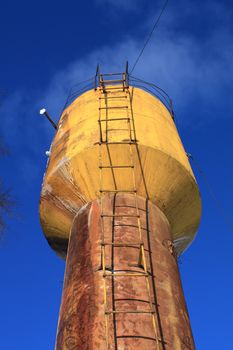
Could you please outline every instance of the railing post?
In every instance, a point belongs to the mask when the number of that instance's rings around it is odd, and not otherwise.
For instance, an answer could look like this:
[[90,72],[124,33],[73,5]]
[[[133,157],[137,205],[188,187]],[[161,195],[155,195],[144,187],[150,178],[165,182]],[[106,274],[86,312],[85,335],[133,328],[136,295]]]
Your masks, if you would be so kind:
[[129,85],[129,80],[128,65],[128,61],[126,61],[126,69],[125,73],[126,87],[130,86]]
[[94,85],[94,89],[97,90],[97,78],[99,74],[99,64],[97,64],[95,78]]
[[173,121],[174,120],[174,116],[173,105],[172,99],[170,97],[170,113],[172,117]]

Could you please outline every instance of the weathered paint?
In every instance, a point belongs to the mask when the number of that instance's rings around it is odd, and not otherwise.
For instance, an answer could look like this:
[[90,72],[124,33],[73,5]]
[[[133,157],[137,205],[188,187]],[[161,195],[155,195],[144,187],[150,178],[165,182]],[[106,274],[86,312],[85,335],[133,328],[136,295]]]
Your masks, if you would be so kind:
[[[109,342],[109,350],[138,349],[165,350],[195,350],[189,319],[181,285],[177,263],[172,243],[171,228],[167,219],[158,207],[144,199],[140,198],[139,203],[143,232],[142,238],[145,246],[147,265],[151,275],[150,284],[151,299],[156,315],[156,329],[158,344],[155,340],[156,336],[153,328],[150,314],[138,314],[126,313],[109,316],[108,338]],[[96,200],[83,208],[76,216],[72,225],[67,258],[64,286],[57,335],[56,350],[89,350],[106,349],[106,336],[104,306],[104,284],[103,271],[101,263],[101,254],[100,203]],[[145,282],[145,277],[116,277],[107,279],[107,310],[150,310],[148,295]],[[106,253],[106,265],[109,271],[143,271],[138,264],[139,258],[139,247],[115,247],[113,251],[110,247]],[[128,217],[120,220],[116,218],[113,226],[111,218],[106,218],[104,225],[105,241],[124,242],[136,242],[138,234],[137,229],[133,227],[136,219]],[[103,202],[104,213],[132,214],[134,210],[134,196],[128,195],[119,195],[115,197],[109,196],[104,197]]]
[[[135,126],[138,144],[134,151],[134,158],[136,173],[136,184],[139,195],[145,198],[145,189],[142,179],[142,173],[140,167],[142,167],[150,200],[155,203],[164,213],[170,222],[172,233],[172,238],[176,244],[177,252],[181,253],[191,242],[199,225],[201,213],[201,202],[198,188],[175,125],[166,107],[156,98],[143,90],[136,88],[130,88],[131,105]],[[99,197],[99,178],[98,157],[99,127],[98,123],[99,111],[98,99],[99,95],[98,91],[91,90],[78,97],[62,114],[51,149],[51,154],[42,189],[40,208],[41,223],[45,234],[51,246],[61,255],[65,257],[71,225],[77,210],[87,203]],[[125,145],[110,145],[110,151],[113,162],[123,164],[128,162],[128,152]],[[119,187],[126,188],[130,187],[130,177],[124,169],[114,171]],[[122,120],[114,125],[115,129],[111,133],[110,138],[121,141],[126,139],[127,134],[122,126]],[[112,177],[109,171],[109,176],[105,176],[107,186],[112,187]],[[113,100],[112,104],[121,106],[125,103],[124,99]],[[109,110],[109,118],[113,112],[115,117],[120,116],[123,111]],[[104,158],[108,161],[107,152]]]

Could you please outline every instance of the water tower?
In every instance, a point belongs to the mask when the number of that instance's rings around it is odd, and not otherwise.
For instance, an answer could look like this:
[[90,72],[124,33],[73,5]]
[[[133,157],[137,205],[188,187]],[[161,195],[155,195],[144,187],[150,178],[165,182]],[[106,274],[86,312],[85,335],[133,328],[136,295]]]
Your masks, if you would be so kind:
[[198,187],[174,122],[172,104],[163,90],[128,76],[127,68],[124,73],[102,74],[98,68],[92,88],[82,94],[72,95],[72,101],[62,113],[52,145],[41,192],[40,215],[42,227],[49,244],[66,262],[65,278],[57,331],[56,350],[129,350],[133,349],[170,350],[195,349],[187,310],[180,280],[177,258],[192,241],[199,225],[201,214],[201,202]]

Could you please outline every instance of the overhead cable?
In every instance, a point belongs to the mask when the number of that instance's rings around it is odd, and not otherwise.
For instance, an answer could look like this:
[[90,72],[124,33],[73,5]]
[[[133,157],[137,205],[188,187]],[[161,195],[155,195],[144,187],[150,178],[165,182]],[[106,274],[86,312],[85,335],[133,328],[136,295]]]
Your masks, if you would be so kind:
[[160,12],[158,17],[156,17],[154,24],[151,31],[142,48],[135,62],[131,71],[130,72],[131,75],[137,64],[145,49],[151,38],[153,34],[153,33],[158,26],[160,20],[167,6],[169,0],[165,0],[164,4]]

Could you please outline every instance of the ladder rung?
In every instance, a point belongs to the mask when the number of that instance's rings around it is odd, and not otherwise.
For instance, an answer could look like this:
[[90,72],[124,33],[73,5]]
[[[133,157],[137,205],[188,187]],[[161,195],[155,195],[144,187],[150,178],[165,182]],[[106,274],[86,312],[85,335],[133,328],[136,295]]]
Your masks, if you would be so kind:
[[136,247],[144,245],[144,243],[142,242],[101,242],[102,247],[103,246],[107,246],[111,245],[109,246],[120,247],[129,247],[136,246]]
[[100,190],[101,194],[103,192],[111,192],[115,193],[122,192],[131,193],[135,193],[138,191],[136,190],[122,190],[124,189],[120,190],[114,190],[102,189]]
[[103,274],[103,277],[115,277],[113,278],[118,277],[149,277],[149,274],[147,273],[138,273],[134,272],[136,273],[119,273],[115,274],[113,273]]
[[[114,226],[117,227],[127,227],[138,228],[138,225],[134,225],[129,223],[130,224],[125,223],[121,224],[123,223],[118,224],[120,223],[116,224],[114,222]],[[141,230],[146,230],[147,232],[147,229],[149,233],[150,232],[147,228],[143,227],[141,227]]]
[[139,338],[148,340],[157,341],[158,341],[164,344],[168,344],[168,342],[158,337],[155,338],[142,335],[118,335],[115,337],[119,339],[126,338]]
[[107,145],[122,144],[137,144],[138,141],[136,140],[131,140],[127,141],[109,141],[111,142],[107,141],[97,142],[93,144],[97,144],[101,145],[103,144]]
[[124,86],[120,85],[121,86],[113,87],[109,87],[105,88],[104,86],[100,86],[100,89],[101,87],[104,91],[113,90],[117,90],[115,89],[119,90],[123,90],[122,91],[127,88],[128,88],[128,86]]
[[121,83],[127,81],[124,79],[114,79],[112,80],[109,79],[105,80],[100,80],[100,84],[110,84],[115,83],[113,84],[117,83]]
[[[128,88],[130,87],[128,85],[124,85],[124,86],[120,84],[117,86],[110,87],[106,86],[108,87],[103,86],[99,86],[100,93],[103,94],[109,93],[110,94],[116,94],[114,95],[118,94],[119,91],[116,90],[122,90],[120,91],[128,94],[129,92]],[[107,90],[109,91],[106,91]]]
[[134,168],[134,165],[116,165],[112,166],[99,166],[100,169],[105,168]]
[[123,117],[121,118],[115,118],[101,119],[98,120],[99,123],[109,121],[113,121],[126,120],[130,121],[130,118],[128,117]]
[[101,217],[136,217],[140,218],[140,215],[130,214],[111,214],[113,215],[109,214],[101,214]]
[[127,106],[110,106],[108,107],[99,107],[99,110],[114,109],[126,109],[129,107]]
[[107,310],[106,309],[105,314],[113,314],[128,313],[143,314],[155,314],[155,311],[151,310],[152,311],[142,310]]
[[108,90],[107,92],[105,88],[105,90],[100,90],[100,93],[103,95],[105,96],[102,98],[110,99],[108,98],[112,98],[112,96],[118,96],[119,93],[123,93],[127,94],[129,93],[128,91],[128,87],[127,90],[125,86],[124,90],[122,87],[122,89],[118,88],[119,89],[114,91]]
[[[125,95],[123,96],[109,96],[108,99],[114,99],[117,98],[115,99],[127,98],[127,96]],[[103,100],[101,99],[106,100],[106,97],[101,97],[98,99]]]
[[98,74],[99,77],[108,76],[114,76],[126,74],[123,72],[118,72],[120,73],[116,72],[118,73],[102,73]]

